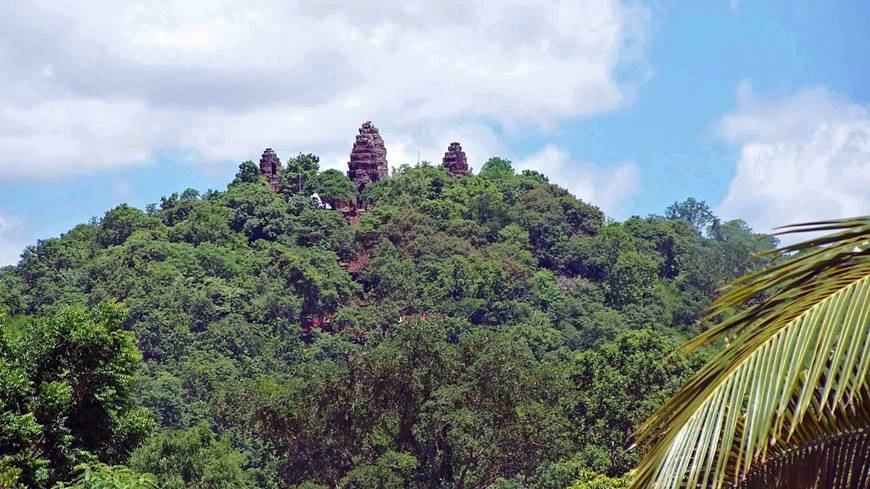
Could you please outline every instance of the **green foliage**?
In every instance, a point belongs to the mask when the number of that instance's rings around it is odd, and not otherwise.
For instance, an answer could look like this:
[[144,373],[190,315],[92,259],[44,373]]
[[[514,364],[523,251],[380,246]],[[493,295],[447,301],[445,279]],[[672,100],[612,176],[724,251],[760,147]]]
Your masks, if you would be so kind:
[[154,489],[158,488],[157,479],[151,474],[144,474],[136,472],[124,466],[110,466],[99,463],[93,464],[82,464],[74,468],[79,474],[71,483],[60,483],[54,486],[54,489]]
[[514,171],[511,161],[498,157],[493,157],[483,164],[479,175],[486,178],[502,178],[514,175]]
[[[483,487],[563,489],[589,471],[617,477],[632,467],[639,454],[623,450],[631,432],[698,364],[667,359],[676,339],[696,331],[700,312],[726,280],[767,263],[754,254],[774,244],[772,237],[753,233],[742,221],[719,222],[702,203],[691,201],[661,215],[606,223],[604,213],[532,171],[515,172],[510,161],[492,157],[477,174],[456,179],[438,165],[403,166],[361,192],[339,170],[320,171],[317,156],[301,153],[279,170],[280,192],[270,189],[253,162],[245,162],[225,191],[173,193],[141,211],[122,204],[98,220],[27,248],[19,265],[0,269],[0,310],[4,310],[0,399],[0,484],[42,487],[73,477],[78,464],[119,463],[156,475],[160,487]],[[82,309],[106,301],[121,301],[130,313],[112,320],[110,336],[91,335],[95,351],[75,357],[49,356],[47,346],[24,348],[40,341],[70,350],[75,334],[36,335],[43,327]],[[71,382],[83,382],[84,357],[117,373],[84,384],[108,386],[89,402],[101,408],[80,413]],[[153,419],[159,429],[127,460],[126,456]],[[358,203],[360,214],[348,220],[336,207]],[[133,398],[151,412],[148,418],[129,399]],[[100,320],[83,320],[99,331]]]
[[232,184],[245,183],[255,183],[261,180],[258,166],[252,161],[248,160],[240,164],[238,172],[236,174]]
[[344,489],[403,489],[413,484],[413,477],[419,463],[416,458],[408,454],[392,452],[387,452],[376,460],[374,464],[357,466],[339,481],[338,487]]
[[312,179],[318,174],[319,168],[319,157],[313,154],[304,154],[300,153],[295,157],[291,158],[287,161],[286,166],[279,174],[279,182],[284,193],[291,196],[301,192],[308,187]]
[[69,308],[49,319],[34,319],[15,329],[0,323],[0,436],[5,477],[15,476],[27,487],[46,487],[71,475],[76,465],[98,458],[108,462],[120,462],[151,427],[151,419],[147,412],[134,406],[131,397],[131,386],[141,361],[133,336],[120,328],[126,312],[117,305],[105,304],[95,309]]
[[704,201],[698,201],[690,196],[689,198],[681,202],[675,202],[666,209],[665,213],[665,217],[672,220],[681,220],[687,222],[697,233],[702,234],[718,225],[718,220],[714,215],[712,211]]
[[648,255],[633,251],[620,253],[607,274],[608,296],[608,302],[617,309],[622,309],[631,304],[645,305],[650,300],[657,282],[659,265],[655,259]]
[[628,475],[616,478],[613,478],[591,472],[587,472],[581,475],[579,479],[566,489],[628,489],[632,478]]
[[572,418],[582,446],[580,453],[586,467],[612,475],[623,474],[635,465],[638,455],[637,451],[627,451],[625,442],[638,424],[647,416],[696,369],[702,360],[697,357],[688,362],[669,357],[677,344],[662,334],[646,330],[623,333],[613,342],[603,344],[600,349],[585,351],[576,355],[571,365],[571,376],[576,389],[575,395],[570,398]]
[[[513,335],[470,332],[453,342],[445,341],[453,332],[449,325],[427,321],[410,321],[360,356],[347,362],[328,361],[300,370],[299,375],[285,383],[256,381],[224,399],[226,412],[249,412],[260,434],[285,454],[288,474],[296,475],[291,483],[311,482],[352,487],[377,487],[377,481],[390,485],[401,485],[413,475],[417,479],[450,481],[454,484],[476,486],[498,474],[530,470],[540,461],[562,452],[570,442],[565,420],[557,408],[559,391],[565,391],[565,381],[556,370],[538,362],[527,344]],[[461,365],[467,365],[465,372],[455,375]],[[359,413],[348,419],[347,412]]]
[[229,224],[234,231],[242,233],[251,242],[261,239],[273,241],[286,232],[289,226],[289,209],[285,201],[277,194],[267,187],[258,183],[249,183],[232,186],[223,197],[226,206],[234,212]]
[[345,174],[337,170],[329,169],[321,173],[314,175],[309,182],[307,188],[313,193],[317,193],[323,201],[334,207],[340,206],[342,203],[347,204],[353,203],[356,199],[358,193],[356,187]]
[[157,486],[161,489],[225,489],[254,487],[247,473],[243,470],[246,460],[244,454],[232,448],[228,437],[218,438],[206,424],[200,424],[186,430],[164,432],[154,436],[132,454],[129,465],[137,471],[156,474],[158,482]]
[[100,229],[97,236],[97,240],[100,245],[105,247],[117,245],[122,243],[133,234],[135,230],[159,226],[159,221],[147,215],[140,210],[122,204],[118,207],[106,213],[101,222]]

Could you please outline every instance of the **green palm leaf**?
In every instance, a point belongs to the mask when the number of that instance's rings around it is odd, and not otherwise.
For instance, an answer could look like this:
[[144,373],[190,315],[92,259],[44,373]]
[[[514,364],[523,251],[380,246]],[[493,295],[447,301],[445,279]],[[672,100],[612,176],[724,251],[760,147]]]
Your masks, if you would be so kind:
[[[638,441],[652,445],[636,471],[632,488],[807,487],[869,487],[870,459],[867,454],[870,419],[870,217],[818,222],[786,227],[784,233],[825,231],[829,234],[773,251],[775,266],[736,280],[708,310],[710,318],[755,302],[684,345],[685,354],[720,339],[727,342],[721,352],[690,379],[682,389],[638,429]],[[796,487],[794,476],[806,484]]]

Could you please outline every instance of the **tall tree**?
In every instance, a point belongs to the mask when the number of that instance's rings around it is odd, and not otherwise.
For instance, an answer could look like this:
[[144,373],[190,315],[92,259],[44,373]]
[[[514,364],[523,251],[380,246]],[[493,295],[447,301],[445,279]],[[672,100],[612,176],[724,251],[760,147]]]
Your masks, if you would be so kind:
[[703,234],[708,231],[711,227],[715,228],[718,224],[718,220],[713,213],[705,201],[699,201],[692,197],[690,197],[681,202],[675,202],[666,208],[665,215],[668,219],[685,221],[692,225],[699,234]]
[[289,195],[293,195],[303,190],[308,182],[319,172],[319,157],[310,153],[306,154],[300,153],[297,156],[289,159],[285,170],[279,174],[279,179],[283,191]]

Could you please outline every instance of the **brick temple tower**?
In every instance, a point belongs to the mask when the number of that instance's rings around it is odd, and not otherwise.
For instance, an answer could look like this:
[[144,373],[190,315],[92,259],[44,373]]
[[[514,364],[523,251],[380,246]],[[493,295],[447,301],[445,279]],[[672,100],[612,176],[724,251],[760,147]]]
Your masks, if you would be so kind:
[[272,189],[277,191],[279,188],[278,175],[278,171],[281,166],[281,162],[275,152],[270,148],[266,148],[261,157],[259,164],[260,172],[266,179]]
[[360,190],[370,183],[385,180],[388,176],[388,164],[386,158],[386,151],[383,140],[380,135],[378,130],[370,121],[366,121],[360,128],[350,155],[347,174]]
[[466,176],[468,173],[468,166],[466,156],[459,142],[451,142],[443,158],[442,165],[451,174],[455,176]]

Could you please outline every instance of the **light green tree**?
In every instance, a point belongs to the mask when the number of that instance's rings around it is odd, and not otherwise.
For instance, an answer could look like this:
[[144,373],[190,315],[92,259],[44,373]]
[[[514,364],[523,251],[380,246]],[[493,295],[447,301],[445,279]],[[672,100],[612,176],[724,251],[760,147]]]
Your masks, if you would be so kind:
[[53,489],[157,489],[157,478],[152,474],[144,474],[136,472],[124,466],[111,466],[99,463],[81,464],[75,468],[80,473],[71,483],[58,483]]
[[134,469],[155,474],[159,480],[157,487],[164,489],[244,489],[252,486],[249,476],[242,468],[246,461],[245,456],[232,448],[228,437],[218,438],[206,424],[202,423],[187,430],[172,431],[161,433],[151,438],[131,455],[130,464]]

